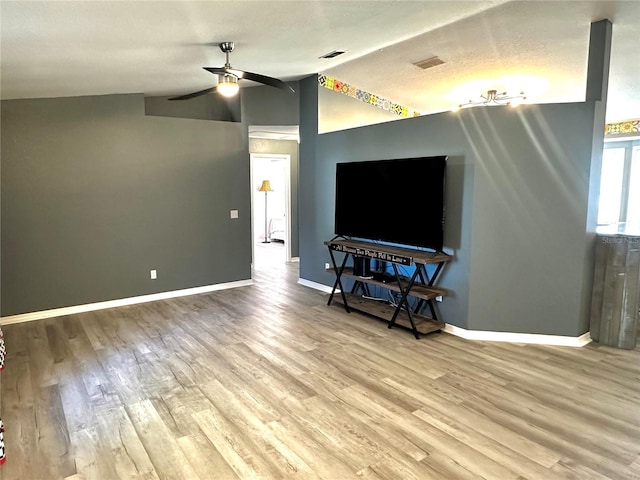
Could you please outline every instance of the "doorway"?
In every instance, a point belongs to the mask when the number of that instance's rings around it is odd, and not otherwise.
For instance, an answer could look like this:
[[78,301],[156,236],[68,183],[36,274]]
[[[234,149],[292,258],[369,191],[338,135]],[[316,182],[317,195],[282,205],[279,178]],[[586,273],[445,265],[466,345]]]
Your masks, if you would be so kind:
[[257,268],[265,266],[283,265],[291,260],[290,189],[290,168],[291,156],[284,154],[252,154],[250,155],[251,183],[251,207],[252,217],[251,221],[252,231],[252,267]]

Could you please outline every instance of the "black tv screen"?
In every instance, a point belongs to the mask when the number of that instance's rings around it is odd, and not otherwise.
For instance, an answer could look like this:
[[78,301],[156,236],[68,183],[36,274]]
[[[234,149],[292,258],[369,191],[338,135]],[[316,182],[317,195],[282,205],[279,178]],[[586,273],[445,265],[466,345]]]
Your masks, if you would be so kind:
[[427,248],[440,251],[443,247],[446,156],[427,157],[342,163],[338,163],[336,170],[335,235]]

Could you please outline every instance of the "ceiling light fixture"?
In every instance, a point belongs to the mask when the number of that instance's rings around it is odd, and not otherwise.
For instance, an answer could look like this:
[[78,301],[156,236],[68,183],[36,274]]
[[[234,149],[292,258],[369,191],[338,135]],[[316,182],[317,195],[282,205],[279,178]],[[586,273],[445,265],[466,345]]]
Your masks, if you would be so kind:
[[223,96],[227,97],[231,97],[237,94],[239,90],[238,78],[232,75],[219,75],[219,79],[217,87],[217,91]]
[[474,101],[470,99],[468,102],[460,104],[452,110],[454,111],[462,108],[478,106],[494,106],[498,105],[502,106],[507,105],[515,107],[521,104],[526,98],[525,94],[523,91],[516,95],[510,95],[506,92],[498,93],[497,90],[488,90],[486,95],[480,95],[481,100]]

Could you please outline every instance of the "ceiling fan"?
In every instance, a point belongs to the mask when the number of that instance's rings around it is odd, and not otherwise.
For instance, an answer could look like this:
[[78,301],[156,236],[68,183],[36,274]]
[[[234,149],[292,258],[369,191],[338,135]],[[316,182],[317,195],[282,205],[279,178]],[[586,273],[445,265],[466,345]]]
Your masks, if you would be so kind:
[[220,49],[226,56],[226,61],[224,67],[202,67],[207,71],[218,76],[218,84],[212,87],[203,90],[180,96],[171,98],[168,100],[185,100],[218,91],[217,92],[224,96],[230,97],[236,94],[239,90],[238,81],[242,79],[249,80],[273,87],[282,89],[291,93],[295,93],[295,90],[279,79],[259,74],[236,69],[232,68],[229,61],[229,53],[233,51],[235,46],[234,42],[223,42],[218,45]]

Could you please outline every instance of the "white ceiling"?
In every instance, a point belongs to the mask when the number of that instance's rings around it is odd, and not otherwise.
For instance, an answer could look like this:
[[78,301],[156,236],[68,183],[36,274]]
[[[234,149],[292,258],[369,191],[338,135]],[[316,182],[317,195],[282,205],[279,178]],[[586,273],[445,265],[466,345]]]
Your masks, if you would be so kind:
[[[387,1],[107,1],[0,1],[0,27],[1,99],[132,93],[167,95],[188,93],[214,85],[217,78],[200,67],[223,65],[224,57],[216,45],[222,41],[236,41],[236,49],[231,56],[232,67],[293,81],[317,72],[326,72],[342,80],[426,114],[441,111],[491,88],[525,89],[531,100],[538,103],[584,101],[586,66],[590,23],[607,17],[614,23],[607,122],[640,117],[640,1],[444,1],[411,0]],[[447,63],[424,71],[411,63],[437,55]],[[317,57],[334,50],[344,50],[348,53],[328,61]]]

